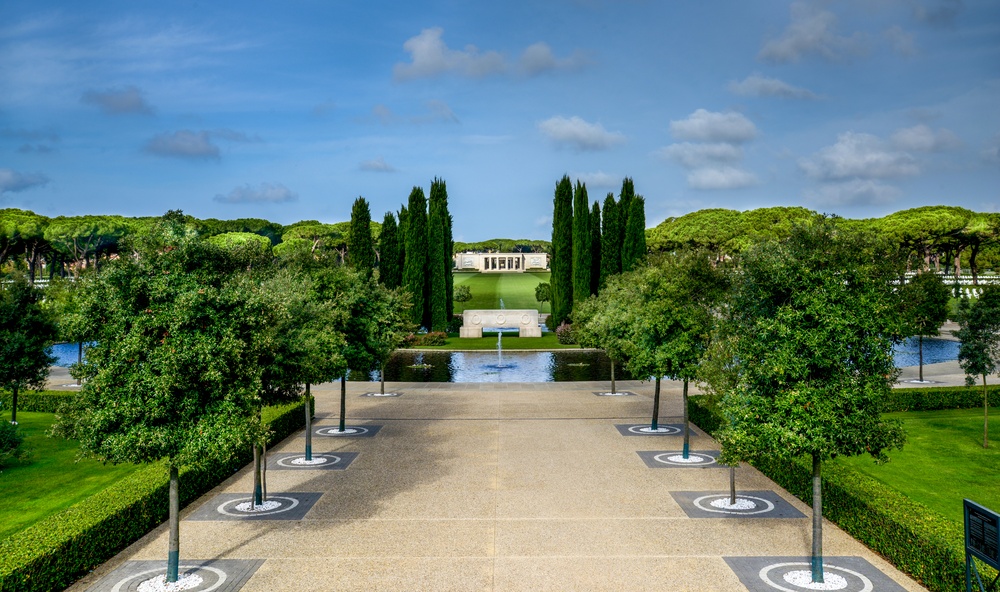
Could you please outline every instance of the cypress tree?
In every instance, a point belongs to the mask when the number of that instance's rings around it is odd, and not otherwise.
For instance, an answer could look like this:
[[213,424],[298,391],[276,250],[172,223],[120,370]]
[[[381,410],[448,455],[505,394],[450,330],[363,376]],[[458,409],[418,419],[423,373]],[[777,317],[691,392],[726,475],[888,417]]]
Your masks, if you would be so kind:
[[552,311],[549,326],[554,329],[568,317],[572,309],[572,249],[573,237],[572,214],[573,186],[568,176],[564,175],[555,187],[554,202],[551,269]]
[[605,198],[602,222],[602,235],[601,246],[602,250],[601,265],[601,286],[605,285],[609,277],[621,272],[621,245],[617,231],[620,216],[619,209],[613,194],[609,192]]
[[582,303],[590,294],[590,279],[592,263],[589,199],[587,193],[586,186],[577,181],[574,193],[573,216],[572,222],[573,228],[572,243],[573,265],[572,273],[573,283],[573,303]]
[[594,201],[590,215],[591,253],[590,293],[595,296],[598,292],[600,285],[602,258],[601,212],[599,202]]
[[426,309],[425,292],[428,247],[427,240],[427,219],[425,195],[421,187],[414,187],[408,199],[407,216],[407,227],[405,244],[406,255],[404,263],[402,286],[410,293],[412,305],[411,312],[411,321],[419,325],[423,324]]
[[352,209],[349,234],[347,238],[347,264],[363,274],[367,279],[372,276],[375,263],[375,253],[371,230],[371,217],[368,202],[362,197],[358,197],[354,203]]
[[379,281],[388,288],[393,289],[400,286],[402,266],[400,259],[401,250],[399,244],[397,222],[392,212],[387,212],[384,217],[379,243],[380,261],[379,269],[380,269]]
[[431,184],[429,200],[428,235],[428,271],[429,289],[427,297],[428,309],[425,315],[428,321],[428,328],[433,331],[446,331],[447,319],[447,290],[444,261],[446,246],[446,200],[444,183],[435,177]]
[[631,200],[622,252],[622,272],[628,272],[635,268],[645,259],[646,253],[644,198],[640,196],[635,196]]

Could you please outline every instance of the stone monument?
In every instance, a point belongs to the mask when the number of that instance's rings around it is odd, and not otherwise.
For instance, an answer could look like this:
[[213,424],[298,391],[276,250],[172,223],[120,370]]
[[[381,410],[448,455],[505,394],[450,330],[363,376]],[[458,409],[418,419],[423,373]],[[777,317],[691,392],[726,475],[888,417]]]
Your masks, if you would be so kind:
[[475,338],[482,337],[483,328],[518,328],[520,337],[541,337],[542,332],[539,323],[538,311],[533,309],[501,309],[499,310],[464,310],[463,315],[463,325],[460,329],[460,338]]

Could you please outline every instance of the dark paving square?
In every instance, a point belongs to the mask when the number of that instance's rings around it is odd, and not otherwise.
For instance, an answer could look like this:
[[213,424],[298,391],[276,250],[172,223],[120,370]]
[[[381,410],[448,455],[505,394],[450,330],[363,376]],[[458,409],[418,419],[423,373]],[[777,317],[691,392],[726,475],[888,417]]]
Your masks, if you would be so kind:
[[638,396],[634,392],[628,391],[617,391],[613,394],[609,391],[595,391],[593,393],[595,396],[608,397],[612,398],[617,397]]
[[[810,571],[810,561],[808,557],[723,557],[725,561],[750,592],[772,592],[776,590],[787,592],[797,592],[811,590],[802,581],[793,576],[787,577],[790,572],[798,572],[798,576],[805,577]],[[833,556],[824,558],[824,581],[833,589],[843,592],[905,592],[903,588],[862,558],[856,557]]]
[[719,451],[701,450],[689,450],[689,461],[682,460],[682,450],[661,450],[657,451],[636,451],[649,468],[729,468],[717,462]]
[[266,501],[280,504],[272,510],[253,513],[238,510],[237,506],[241,503],[250,501],[250,491],[240,493],[225,493],[217,495],[188,516],[185,520],[198,521],[218,521],[301,520],[323,494],[298,492],[287,493],[281,492],[269,493]]
[[358,452],[312,452],[313,463],[305,463],[305,453],[273,453],[268,456],[267,470],[345,470],[358,456]]
[[[661,436],[683,436],[684,430],[683,424],[676,424],[672,423],[668,424],[662,423],[658,423],[658,431],[654,432],[650,430],[651,423],[645,423],[643,424],[616,424],[615,426],[622,436],[650,436],[654,437]],[[700,435],[693,426],[689,427],[691,435]]]
[[[235,592],[241,589],[265,560],[185,560],[182,555],[179,567],[179,577],[182,581],[186,575],[192,574],[202,579],[200,584],[187,590],[193,592],[205,591],[220,592]],[[143,581],[166,573],[166,558],[161,560],[128,561],[104,577],[86,591],[88,592],[135,592]]]
[[671,495],[690,518],[804,518],[805,515],[783,499],[776,492],[768,490],[748,491],[737,490],[737,506],[729,507],[730,491],[726,491],[671,491]]
[[373,437],[380,431],[383,426],[379,425],[345,425],[345,431],[342,433],[338,432],[339,428],[339,425],[314,427],[314,435],[339,438],[362,437]]
[[403,393],[393,392],[391,393],[365,393],[359,396],[361,397],[370,398],[392,398],[401,397]]

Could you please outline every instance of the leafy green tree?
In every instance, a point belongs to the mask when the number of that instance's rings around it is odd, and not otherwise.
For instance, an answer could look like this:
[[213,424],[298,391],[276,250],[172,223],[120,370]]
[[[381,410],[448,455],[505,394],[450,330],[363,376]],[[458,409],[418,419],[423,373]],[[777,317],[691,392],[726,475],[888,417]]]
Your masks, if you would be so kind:
[[601,264],[600,284],[602,288],[610,277],[621,272],[621,251],[620,212],[613,194],[609,192],[605,198],[602,222],[601,249],[602,256],[600,260]]
[[279,254],[282,246],[291,241],[306,241],[308,252],[315,257],[321,258],[329,255],[338,245],[346,243],[346,237],[339,231],[335,225],[320,223],[311,219],[310,221],[302,221],[289,226],[285,227],[281,238],[282,242],[275,246],[275,254]]
[[967,298],[960,301],[959,319],[960,329],[954,334],[961,341],[958,360],[966,375],[966,385],[973,386],[976,377],[982,377],[984,409],[984,422],[983,447],[988,448],[988,402],[986,379],[988,375],[996,373],[1000,367],[1000,287],[993,285],[986,285],[976,303],[971,303]]
[[387,212],[383,220],[379,246],[380,259],[379,270],[379,281],[388,288],[393,289],[400,287],[402,276],[402,262],[400,258],[401,250],[400,250],[398,230],[396,220],[392,212]]
[[581,302],[590,296],[590,279],[592,263],[592,253],[589,202],[586,186],[577,181],[574,192],[572,226],[572,270],[573,302]]
[[550,329],[558,326],[568,318],[573,308],[573,278],[572,274],[573,262],[573,186],[568,176],[564,175],[555,187],[554,202],[551,268],[552,313],[549,318]]
[[[453,298],[455,302],[459,302],[462,303],[470,301],[473,297],[472,292],[470,287],[466,285],[460,285],[455,288],[454,294]],[[537,288],[536,293],[537,295]]]
[[591,297],[579,304],[574,312],[574,335],[578,344],[583,347],[603,349],[611,361],[611,393],[616,392],[614,365],[628,362],[631,349],[629,342],[631,338],[630,329],[633,325],[634,305],[638,300],[635,285],[623,277],[621,273],[608,278],[607,283],[597,296]]
[[900,288],[900,299],[905,321],[904,336],[918,336],[919,356],[919,381],[923,383],[923,336],[938,336],[940,326],[947,320],[950,300],[949,289],[936,273],[924,272],[916,275]]
[[42,389],[49,372],[49,368],[55,360],[51,353],[51,347],[58,334],[56,325],[41,305],[42,294],[27,282],[23,276],[18,276],[0,287],[0,387],[12,392],[11,423],[17,425],[17,405],[19,391],[29,388]]
[[0,469],[8,465],[11,461],[20,460],[26,458],[29,452],[24,446],[24,437],[17,425],[12,423],[0,422]]
[[[423,324],[428,303],[425,298],[425,288],[428,257],[427,208],[426,198],[421,187],[414,187],[410,194],[405,214],[406,227],[405,242],[405,255],[402,286],[410,295],[412,305],[411,312],[411,321],[417,325]],[[401,214],[401,221],[405,218]]]
[[79,394],[57,418],[56,432],[80,440],[83,450],[110,463],[146,463],[165,459],[170,477],[169,496],[170,516],[167,582],[177,581],[179,549],[178,468],[184,466],[197,466],[215,459],[229,461],[237,451],[257,440],[262,428],[257,413],[261,395],[262,354],[271,348],[269,327],[275,323],[274,313],[259,285],[243,271],[245,262],[224,249],[199,241],[189,241],[164,250],[137,248],[141,255],[113,261],[85,287],[80,306],[93,344],[83,366],[84,384]]
[[541,304],[551,301],[551,285],[546,282],[542,282],[536,285],[535,292],[535,296],[536,300]]
[[590,295],[596,295],[599,291],[601,276],[602,247],[601,224],[601,213],[598,201],[594,201],[590,214],[590,234],[591,256],[590,285]]
[[903,444],[905,435],[899,423],[881,418],[881,403],[890,394],[896,374],[891,350],[899,332],[893,281],[900,276],[894,258],[884,256],[889,245],[868,235],[846,232],[823,220],[809,227],[797,227],[786,241],[766,241],[744,252],[734,279],[734,290],[724,327],[729,365],[735,368],[736,379],[733,388],[723,396],[719,405],[729,424],[716,435],[722,446],[721,461],[729,464],[760,459],[811,457],[813,472],[813,537],[811,569],[814,582],[823,582],[821,462],[834,457],[870,453],[878,462],[886,459],[885,451]]
[[636,195],[629,200],[628,214],[622,246],[622,271],[627,272],[639,266],[646,259],[644,197]]
[[353,204],[350,223],[350,231],[348,235],[347,260],[348,264],[366,277],[372,277],[375,264],[375,251],[372,238],[371,227],[371,216],[368,202],[362,197],[358,197]]
[[743,233],[742,214],[736,210],[718,209],[705,209],[690,213],[675,219],[669,219],[655,228],[651,234],[651,246],[658,251],[671,251],[683,249],[704,249],[710,251],[718,262],[727,257],[739,252],[738,240]]
[[448,323],[448,290],[446,276],[451,274],[451,257],[447,243],[447,195],[444,182],[436,178],[432,182],[429,196],[428,235],[428,266],[427,275],[428,283],[427,300],[429,307],[428,328],[433,331],[445,331]]

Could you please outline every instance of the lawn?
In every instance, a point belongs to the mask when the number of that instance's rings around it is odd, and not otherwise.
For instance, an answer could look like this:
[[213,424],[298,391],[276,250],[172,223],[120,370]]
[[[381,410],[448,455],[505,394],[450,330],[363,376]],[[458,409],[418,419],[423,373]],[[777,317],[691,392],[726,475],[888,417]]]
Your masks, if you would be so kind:
[[505,309],[534,309],[545,314],[551,312],[550,303],[539,303],[535,298],[535,288],[539,283],[550,282],[550,272],[525,272],[523,273],[454,273],[454,283],[456,287],[463,285],[470,287],[473,299],[465,303],[455,302],[455,312],[460,313],[467,309],[499,309],[501,298]]
[[[579,349],[579,345],[564,345],[559,343],[554,332],[545,332],[541,337],[531,338],[532,337],[521,338],[515,333],[504,333],[502,340],[503,350],[527,350],[536,349],[540,350]],[[440,350],[496,350],[498,343],[496,332],[484,332],[484,336],[480,338],[460,338],[457,333],[449,334],[446,345],[440,346],[417,346],[416,349]]]
[[890,486],[916,501],[960,523],[963,521],[963,498],[968,498],[994,510],[1000,510],[1000,486],[997,479],[1000,474],[1000,442],[992,443],[990,449],[983,449],[983,409],[950,410],[890,413],[885,416],[902,420],[907,434],[907,442],[901,450],[889,452],[891,462],[876,466],[868,455],[837,460]]
[[18,415],[19,425],[26,437],[25,441],[32,454],[26,461],[16,462],[0,471],[0,499],[5,500],[0,506],[0,539],[7,537],[102,490],[138,469],[138,465],[105,465],[92,459],[76,460],[79,446],[76,441],[47,437],[45,433],[54,421],[53,413],[21,412]]

